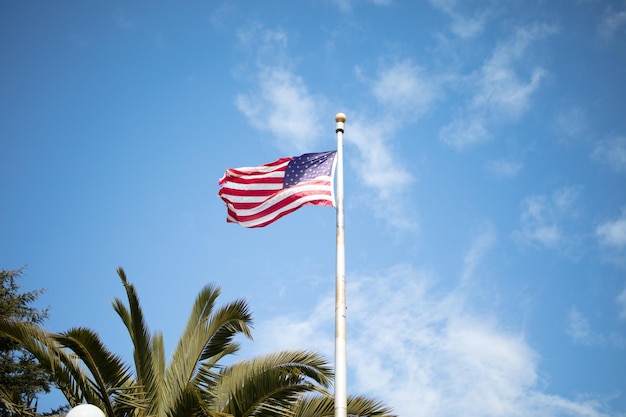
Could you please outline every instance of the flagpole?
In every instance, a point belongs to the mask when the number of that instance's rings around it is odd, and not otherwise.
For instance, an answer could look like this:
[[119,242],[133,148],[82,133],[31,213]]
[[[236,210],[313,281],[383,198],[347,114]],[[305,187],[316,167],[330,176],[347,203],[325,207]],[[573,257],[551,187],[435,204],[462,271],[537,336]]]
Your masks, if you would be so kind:
[[346,120],[346,114],[338,113],[335,118],[336,122],[337,146],[336,187],[336,210],[337,215],[336,238],[336,292],[335,315],[335,352],[334,417],[347,417],[347,377],[346,354],[346,300],[345,277],[345,248],[344,225],[344,213],[343,142],[344,124]]

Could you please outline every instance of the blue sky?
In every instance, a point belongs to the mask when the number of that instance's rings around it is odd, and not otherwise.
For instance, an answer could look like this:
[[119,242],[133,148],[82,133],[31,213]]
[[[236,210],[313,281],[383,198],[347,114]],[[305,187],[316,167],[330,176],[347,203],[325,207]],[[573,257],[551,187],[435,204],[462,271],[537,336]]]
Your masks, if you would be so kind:
[[345,112],[345,198],[349,393],[372,395],[393,407],[400,416],[626,416],[626,2],[620,0],[522,1],[467,1],[322,0],[295,2],[32,1],[0,3],[0,193],[0,268],[15,269],[28,264],[23,289],[48,288],[39,305],[52,307],[47,327],[57,332],[77,325],[95,328],[109,347],[130,359],[130,343],[110,301],[125,294],[114,270],[121,265],[138,289],[150,326],[163,332],[168,350],[176,344],[196,293],[209,282],[223,288],[223,302],[245,297],[255,315],[255,342],[244,343],[241,358],[286,348],[317,349],[332,359],[334,334],[335,212],[329,207],[306,207],[265,228],[249,230],[225,222],[226,211],[216,184],[226,168],[262,164],[280,157],[336,149],[334,114]]

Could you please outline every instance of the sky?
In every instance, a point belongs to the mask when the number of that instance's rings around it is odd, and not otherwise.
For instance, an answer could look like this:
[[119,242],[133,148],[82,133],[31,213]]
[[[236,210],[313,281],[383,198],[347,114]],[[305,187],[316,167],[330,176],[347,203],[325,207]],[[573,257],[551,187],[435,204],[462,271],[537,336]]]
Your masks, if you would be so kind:
[[0,269],[27,268],[20,284],[23,290],[46,288],[36,305],[51,308],[45,327],[54,332],[82,325],[96,330],[109,348],[131,361],[131,341],[110,303],[126,297],[115,269],[121,266],[137,290],[151,330],[163,332],[168,355],[180,337],[195,297],[207,283],[220,286],[222,303],[244,298],[254,314],[254,341],[242,340],[241,359],[285,349],[313,349],[334,360],[335,209],[307,206],[264,228],[248,229],[226,222],[226,205],[217,197],[218,181],[227,168],[260,165],[284,157],[336,149],[335,114],[347,114],[344,137],[348,393],[378,398],[402,417],[501,416],[588,417],[626,416],[626,2],[622,0],[402,1],[398,0],[240,1],[35,1],[0,1]]

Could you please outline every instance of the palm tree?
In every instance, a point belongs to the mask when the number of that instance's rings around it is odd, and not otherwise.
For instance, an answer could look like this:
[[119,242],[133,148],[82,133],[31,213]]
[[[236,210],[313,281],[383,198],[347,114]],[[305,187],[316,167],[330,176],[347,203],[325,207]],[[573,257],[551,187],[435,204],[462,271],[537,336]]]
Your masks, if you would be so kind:
[[[332,382],[332,369],[320,354],[302,350],[274,353],[226,365],[219,362],[240,350],[234,337],[241,335],[251,339],[252,316],[245,300],[237,300],[219,307],[215,304],[221,290],[213,285],[206,285],[197,296],[185,329],[175,349],[170,362],[166,364],[162,333],[151,333],[146,325],[135,287],[128,282],[123,269],[119,267],[118,274],[126,291],[128,305],[116,298],[112,305],[124,323],[133,344],[134,373],[120,356],[109,351],[93,330],[79,327],[60,333],[51,333],[34,324],[14,321],[0,321],[0,332],[20,342],[47,370],[71,406],[86,402],[100,407],[107,417],[321,417],[332,415],[333,401],[327,389]],[[349,416],[369,416],[392,417],[391,410],[366,397],[349,398],[348,411]]]

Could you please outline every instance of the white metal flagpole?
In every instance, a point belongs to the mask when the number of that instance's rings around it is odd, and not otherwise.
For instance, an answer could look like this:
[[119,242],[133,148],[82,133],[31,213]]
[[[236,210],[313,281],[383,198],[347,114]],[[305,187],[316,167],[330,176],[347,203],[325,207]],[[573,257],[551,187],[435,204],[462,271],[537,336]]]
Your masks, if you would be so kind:
[[346,300],[345,277],[345,249],[344,226],[343,151],[343,137],[346,114],[338,113],[335,118],[336,122],[337,146],[336,185],[336,205],[337,215],[336,238],[336,292],[335,315],[335,370],[334,393],[334,417],[347,417],[347,377],[346,354]]

